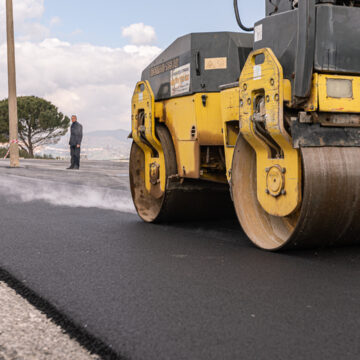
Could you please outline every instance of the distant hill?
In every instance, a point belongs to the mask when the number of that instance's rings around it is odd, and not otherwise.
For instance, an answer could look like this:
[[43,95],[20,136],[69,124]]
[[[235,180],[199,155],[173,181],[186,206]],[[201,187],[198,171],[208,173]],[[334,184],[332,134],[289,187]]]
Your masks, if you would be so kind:
[[95,131],[87,133],[86,132],[86,136],[94,137],[92,136],[99,137],[112,137],[116,138],[121,141],[127,141],[130,131],[120,129],[116,130]]
[[[90,160],[104,160],[127,159],[129,158],[131,144],[132,140],[128,138],[130,131],[120,129],[108,131],[106,130],[89,132],[84,134],[82,146],[82,156]],[[69,134],[68,134],[62,138],[58,144],[45,146],[37,153],[51,155],[55,157],[65,158],[69,158],[69,148],[68,144],[69,138]]]

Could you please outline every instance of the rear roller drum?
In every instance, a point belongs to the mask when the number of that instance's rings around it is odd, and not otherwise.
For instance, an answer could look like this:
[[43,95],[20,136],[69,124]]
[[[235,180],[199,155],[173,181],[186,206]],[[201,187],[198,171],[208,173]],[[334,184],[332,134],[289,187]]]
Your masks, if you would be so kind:
[[186,179],[181,183],[175,179],[171,182],[171,177],[177,175],[177,167],[175,151],[171,136],[166,127],[158,124],[156,132],[164,153],[166,168],[166,183],[165,192],[159,196],[156,191],[148,192],[145,186],[145,171],[145,157],[143,152],[139,146],[133,141],[130,157],[130,184],[133,201],[136,209],[139,215],[144,221],[153,223],[178,221],[185,220],[189,221],[225,218],[234,217],[233,207],[229,193],[229,187],[225,184],[218,184],[196,180]]
[[360,243],[360,148],[325,147],[321,148],[305,148],[301,150],[301,154],[303,166],[303,199],[300,209],[288,217],[278,217],[272,216],[265,212],[257,200],[256,167],[256,155],[254,150],[243,138],[239,137],[234,154],[232,174],[232,191],[234,204],[238,218],[244,230],[253,243],[259,247],[268,250],[277,250],[283,248],[300,247],[304,248],[354,244]]

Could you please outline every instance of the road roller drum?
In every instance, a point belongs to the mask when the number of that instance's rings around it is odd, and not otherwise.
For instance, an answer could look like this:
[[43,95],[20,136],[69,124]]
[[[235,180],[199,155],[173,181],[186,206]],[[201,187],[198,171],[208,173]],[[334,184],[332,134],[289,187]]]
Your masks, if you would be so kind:
[[[194,182],[190,180],[181,182],[177,174],[176,154],[169,131],[163,125],[159,125],[156,130],[157,136],[160,141],[165,157],[165,170],[167,179],[164,193],[159,190],[158,182],[152,183],[152,189],[148,191],[145,185],[145,173],[148,169],[151,173],[151,164],[147,170],[144,153],[138,145],[134,141],[131,149],[129,169],[130,173],[130,186],[135,206],[138,214],[144,221],[152,223],[182,221],[186,220],[190,221],[207,219],[222,218],[227,218],[232,216],[233,208],[227,185],[221,184],[215,184],[215,186],[206,182]],[[158,169],[158,171],[163,171],[163,169]]]
[[232,191],[235,208],[241,225],[248,236],[255,244],[261,248],[269,250],[277,250],[283,248],[306,248],[360,243],[360,148],[340,148],[336,147],[326,148],[306,148],[301,151],[303,170],[303,200],[300,208],[289,216],[285,217],[272,216],[263,209],[257,199],[256,170],[256,153],[244,139],[240,137],[236,146],[234,157],[234,164],[232,176]]

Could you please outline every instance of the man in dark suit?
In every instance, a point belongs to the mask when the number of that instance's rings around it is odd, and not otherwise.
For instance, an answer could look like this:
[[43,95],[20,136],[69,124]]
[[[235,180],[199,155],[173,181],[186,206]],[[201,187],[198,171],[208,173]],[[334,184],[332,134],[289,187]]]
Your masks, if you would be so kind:
[[70,141],[69,142],[71,154],[71,166],[67,169],[71,169],[78,170],[80,167],[80,160],[81,144],[83,136],[83,131],[82,126],[77,120],[77,116],[73,115],[71,119],[72,120],[71,131]]

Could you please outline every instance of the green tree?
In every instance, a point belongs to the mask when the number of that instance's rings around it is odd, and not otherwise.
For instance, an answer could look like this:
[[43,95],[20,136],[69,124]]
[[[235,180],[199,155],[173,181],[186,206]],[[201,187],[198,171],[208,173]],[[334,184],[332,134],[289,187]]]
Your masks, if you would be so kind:
[[[23,97],[18,97],[19,137],[19,146],[28,153],[32,159],[34,156],[34,152],[38,147],[49,144],[56,144],[68,131],[70,124],[70,118],[59,112],[57,107],[47,100],[33,96],[27,96]],[[9,141],[9,128],[8,99],[0,101],[0,141],[5,142]]]

